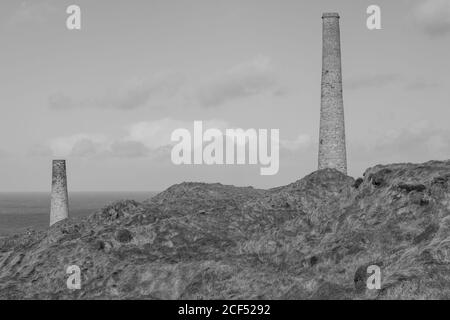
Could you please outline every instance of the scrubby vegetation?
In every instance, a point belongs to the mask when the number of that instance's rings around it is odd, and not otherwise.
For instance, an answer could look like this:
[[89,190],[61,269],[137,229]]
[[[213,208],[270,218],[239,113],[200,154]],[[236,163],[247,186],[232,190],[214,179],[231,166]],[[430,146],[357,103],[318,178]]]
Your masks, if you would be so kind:
[[[200,183],[184,183],[175,185],[144,203],[123,201],[112,204],[83,220],[69,220],[58,223],[45,232],[33,232],[0,239],[0,298],[83,299],[93,298],[186,299],[450,299],[450,161],[421,164],[399,164],[375,167],[367,170],[363,178],[357,180],[330,169],[315,172],[287,186],[266,190]],[[377,264],[382,270],[382,289],[373,291],[365,287],[367,265]],[[76,264],[82,270],[82,289],[71,291],[66,288],[66,267]]]

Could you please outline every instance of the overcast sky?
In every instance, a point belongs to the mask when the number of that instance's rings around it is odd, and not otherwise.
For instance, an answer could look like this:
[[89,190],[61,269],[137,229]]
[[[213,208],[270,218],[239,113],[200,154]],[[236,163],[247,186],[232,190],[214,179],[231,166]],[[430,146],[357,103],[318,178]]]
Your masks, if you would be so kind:
[[[351,0],[290,1],[286,0],[198,0],[124,1],[1,0],[0,8],[0,191],[49,191],[51,179],[51,158],[68,159],[69,190],[159,190],[183,181],[200,181],[261,187],[272,187],[292,182],[317,169],[317,144],[319,129],[321,62],[321,14],[328,11],[340,13],[345,110],[349,175],[360,177],[365,169],[376,164],[396,162],[416,162],[450,158],[450,89],[448,76],[450,72],[450,0],[359,1]],[[174,166],[170,160],[170,133],[178,127],[192,128],[193,120],[203,120],[209,127],[232,128],[281,129],[280,173],[273,176],[260,176],[259,166]],[[82,31],[69,31],[65,25],[67,5],[78,4],[82,11]],[[381,6],[382,30],[369,31],[366,26],[366,9],[371,3]]]

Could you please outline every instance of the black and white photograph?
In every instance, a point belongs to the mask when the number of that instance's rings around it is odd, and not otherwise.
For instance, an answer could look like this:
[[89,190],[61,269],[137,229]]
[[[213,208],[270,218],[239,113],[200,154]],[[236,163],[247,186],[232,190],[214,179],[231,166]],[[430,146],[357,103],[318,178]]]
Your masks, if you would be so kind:
[[450,0],[0,0],[0,304],[18,300],[143,300],[153,307],[165,303],[165,315],[191,319],[239,318],[262,319],[280,315],[282,302],[296,310],[312,300],[450,300]]

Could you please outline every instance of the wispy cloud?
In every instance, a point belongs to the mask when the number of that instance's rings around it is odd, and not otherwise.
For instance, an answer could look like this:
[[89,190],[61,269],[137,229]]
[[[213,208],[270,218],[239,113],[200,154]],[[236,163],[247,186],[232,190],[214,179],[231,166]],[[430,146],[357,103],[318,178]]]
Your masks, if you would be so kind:
[[[164,155],[166,160],[169,159],[170,151],[173,144],[171,140],[171,135],[174,130],[180,128],[185,128],[192,131],[193,127],[193,122],[179,120],[168,118],[152,121],[143,121],[132,124],[126,128],[126,132],[117,138],[102,134],[81,133],[68,136],[59,137],[52,139],[46,144],[33,147],[28,154],[36,156],[74,157],[83,158],[102,157],[135,158],[144,157],[161,159]],[[211,128],[216,128],[223,131],[228,125],[225,121],[219,120],[209,120],[203,122],[204,130]]]
[[307,134],[301,134],[296,138],[291,140],[287,139],[280,139],[280,148],[283,148],[290,151],[293,151],[304,148],[308,148],[311,144],[311,136]]
[[150,150],[143,143],[136,141],[130,141],[122,140],[120,141],[116,141],[112,143],[110,147],[110,151],[111,155],[118,157],[124,158],[128,158],[145,157],[149,155]]
[[394,83],[400,80],[400,75],[393,73],[387,73],[383,74],[373,74],[361,75],[349,78],[344,80],[345,89],[354,90],[368,88],[377,88],[389,85]]
[[258,56],[253,60],[236,66],[224,73],[219,75],[205,83],[197,90],[197,96],[198,100],[203,107],[214,107],[219,106],[231,101],[269,92],[274,94],[280,90],[276,85],[277,83],[274,71],[272,67],[270,59],[262,56]]
[[419,27],[426,33],[432,36],[442,36],[450,33],[450,0],[420,0],[413,6],[412,14],[415,24]]
[[278,84],[270,59],[259,55],[253,60],[237,65],[226,71],[211,78],[204,80],[201,84],[187,83],[185,76],[177,72],[167,72],[145,79],[134,79],[98,94],[80,98],[74,93],[70,94],[61,92],[56,92],[48,97],[48,104],[51,109],[62,110],[82,108],[90,109],[94,108],[124,110],[134,110],[139,108],[165,105],[180,106],[218,107],[228,102],[262,94],[270,94],[274,96],[279,96],[285,93],[284,89]]
[[59,137],[51,140],[48,145],[53,155],[58,156],[67,156],[84,157],[93,156],[103,152],[107,150],[107,146],[109,142],[106,136],[98,134],[89,134],[82,133],[74,135],[61,137]]
[[420,91],[439,87],[439,83],[435,81],[431,81],[423,76],[402,75],[395,73],[381,73],[379,74],[371,74],[354,76],[344,80],[344,89],[353,90],[376,88],[382,88],[396,85],[400,89],[402,88],[409,91]]
[[421,121],[411,124],[407,127],[391,130],[378,138],[375,142],[355,143],[352,153],[356,155],[356,157],[364,160],[375,159],[379,162],[389,162],[393,161],[398,162],[418,162],[433,159],[450,159],[450,130],[440,128],[433,126],[429,121]]
[[58,157],[89,158],[109,157],[114,158],[132,158],[145,157],[149,156],[151,149],[140,142],[128,140],[124,138],[116,139],[100,135],[92,134],[77,134],[73,135],[60,137],[50,140],[47,144],[35,146],[29,152],[29,156],[46,157]]
[[6,24],[10,26],[16,26],[24,24],[38,24],[46,22],[51,16],[57,12],[57,9],[53,2],[46,1],[23,1],[19,3],[16,9],[6,21]]
[[424,78],[418,78],[414,80],[413,80],[406,84],[405,89],[411,91],[420,91],[429,89],[433,89],[439,87],[439,83],[434,81],[430,81]]
[[51,95],[48,100],[50,108],[59,110],[79,108],[97,108],[110,109],[131,110],[141,108],[147,106],[152,103],[157,103],[162,100],[168,99],[178,93],[184,81],[184,77],[178,73],[164,73],[148,79],[133,79],[127,82],[105,91],[100,95],[78,99],[64,93],[56,93]]
[[[172,132],[177,129],[184,128],[193,133],[193,121],[178,120],[169,118],[164,118],[153,121],[143,121],[131,124],[126,129],[124,134],[114,137],[102,134],[82,133],[66,136],[59,137],[52,139],[46,144],[33,147],[28,154],[32,156],[90,158],[100,157],[123,158],[140,158],[145,157],[151,159],[156,159],[170,161],[170,153],[174,143],[171,139]],[[283,152],[291,153],[306,149],[311,146],[311,137],[304,133],[293,139],[280,139],[280,150]],[[210,129],[218,129],[226,140],[230,138],[226,136],[226,129],[238,129],[226,121],[218,119],[203,120],[203,131]],[[249,128],[242,128],[245,130]]]

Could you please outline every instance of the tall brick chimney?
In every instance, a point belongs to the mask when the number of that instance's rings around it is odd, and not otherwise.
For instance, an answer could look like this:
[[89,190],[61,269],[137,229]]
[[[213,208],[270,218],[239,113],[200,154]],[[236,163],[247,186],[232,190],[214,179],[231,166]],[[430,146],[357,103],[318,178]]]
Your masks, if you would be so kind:
[[341,61],[339,13],[324,13],[322,17],[323,27],[322,69],[321,94],[320,130],[318,164],[318,169],[333,168],[347,174],[345,131],[342,86]]
[[69,213],[68,210],[68,192],[67,187],[66,168],[66,164],[65,160],[53,160],[52,169],[52,184],[51,197],[50,220],[50,226],[59,221],[68,218]]

